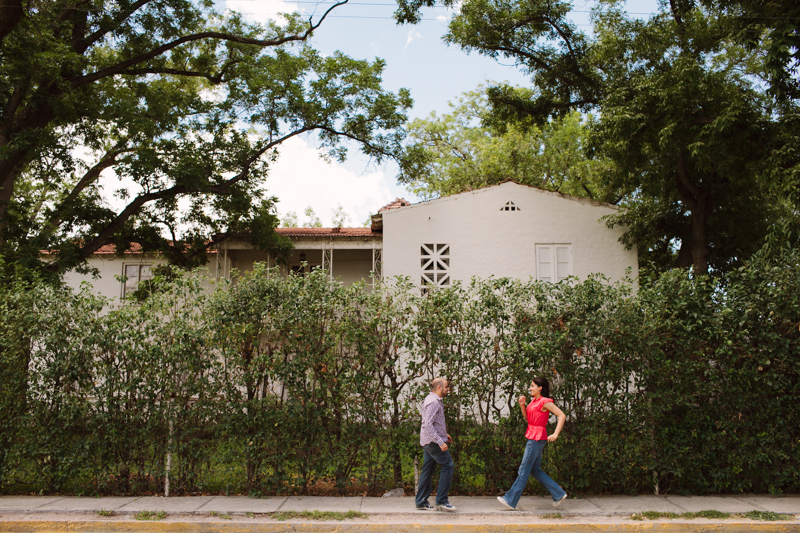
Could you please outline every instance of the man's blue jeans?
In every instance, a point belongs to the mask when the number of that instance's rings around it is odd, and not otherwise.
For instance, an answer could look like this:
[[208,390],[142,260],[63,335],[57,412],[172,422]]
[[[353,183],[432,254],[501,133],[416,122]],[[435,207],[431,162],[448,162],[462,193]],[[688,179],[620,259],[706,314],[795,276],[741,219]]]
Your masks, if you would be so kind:
[[453,476],[454,464],[450,451],[442,451],[438,444],[434,443],[429,443],[423,447],[424,457],[422,469],[420,474],[419,483],[416,496],[416,507],[422,506],[428,499],[432,491],[432,479],[435,468],[437,464],[441,465],[438,488],[437,486],[436,505],[443,505],[448,503],[448,494]]
[[538,481],[549,491],[554,501],[558,500],[564,496],[565,492],[556,482],[540,469],[542,455],[544,448],[548,441],[544,440],[528,440],[522,461],[518,471],[518,477],[510,489],[505,493],[504,498],[507,503],[512,507],[516,508],[530,476],[532,475]]

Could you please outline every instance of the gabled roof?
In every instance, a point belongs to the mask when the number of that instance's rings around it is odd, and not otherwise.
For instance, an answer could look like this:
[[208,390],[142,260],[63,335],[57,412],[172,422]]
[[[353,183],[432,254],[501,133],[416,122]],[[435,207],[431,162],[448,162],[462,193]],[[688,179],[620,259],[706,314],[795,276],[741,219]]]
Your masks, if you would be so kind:
[[[619,209],[618,206],[604,202],[567,194],[557,191],[553,191],[536,186],[517,182],[509,179],[494,185],[489,185],[475,189],[423,201],[413,204],[401,199],[394,201],[391,205],[393,209],[409,207],[415,207],[435,202],[456,198],[463,195],[480,193],[494,188],[507,186],[510,184],[534,190],[546,194],[562,198],[567,200],[574,201],[590,205],[615,209]],[[402,200],[406,204],[402,205],[394,205],[398,200]]]

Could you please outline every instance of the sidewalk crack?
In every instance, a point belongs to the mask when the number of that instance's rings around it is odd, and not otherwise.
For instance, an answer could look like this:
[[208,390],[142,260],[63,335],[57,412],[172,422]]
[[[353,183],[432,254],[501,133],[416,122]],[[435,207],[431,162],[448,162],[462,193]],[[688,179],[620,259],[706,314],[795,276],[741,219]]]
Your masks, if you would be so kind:
[[66,499],[66,497],[60,497],[56,499],[51,501],[46,501],[45,499],[45,502],[37,506],[32,508],[31,510],[38,510],[39,508],[44,506],[53,504],[62,500]]
[[288,501],[289,497],[287,497],[289,496],[285,497],[276,510],[276,512],[279,512],[282,508],[284,504]]
[[684,513],[689,512],[689,510],[680,505],[676,502],[671,500],[669,496],[664,496],[663,498],[669,503],[677,507],[683,511]]
[[197,513],[201,511],[201,509],[217,498],[217,496],[212,496],[205,502],[193,511],[193,513]]
[[756,504],[746,499],[740,498],[736,496],[732,496],[732,498],[742,502],[748,505],[751,505],[756,508],[756,510],[764,511],[768,511],[769,510]]
[[597,507],[598,510],[602,512],[605,512],[603,508],[601,507],[590,498],[583,498],[587,501],[596,507]]

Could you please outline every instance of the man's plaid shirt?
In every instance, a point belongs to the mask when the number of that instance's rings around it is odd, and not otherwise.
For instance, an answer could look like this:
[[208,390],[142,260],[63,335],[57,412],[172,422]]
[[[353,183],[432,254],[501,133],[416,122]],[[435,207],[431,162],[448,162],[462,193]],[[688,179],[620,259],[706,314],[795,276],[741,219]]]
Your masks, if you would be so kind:
[[432,391],[424,400],[421,411],[422,419],[420,434],[420,445],[424,446],[430,443],[435,443],[441,446],[447,442],[447,433],[442,398]]

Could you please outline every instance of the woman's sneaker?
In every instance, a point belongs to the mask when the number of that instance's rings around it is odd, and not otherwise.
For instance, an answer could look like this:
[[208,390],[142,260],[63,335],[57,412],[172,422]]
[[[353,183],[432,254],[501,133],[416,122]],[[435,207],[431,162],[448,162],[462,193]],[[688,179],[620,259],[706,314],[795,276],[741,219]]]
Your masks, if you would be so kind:
[[436,508],[426,501],[423,505],[417,506],[416,507],[417,510],[434,511]]
[[458,509],[448,502],[449,503],[446,503],[441,505],[437,505],[437,509],[440,511],[450,512],[454,512]]
[[498,496],[497,499],[501,504],[502,505],[509,510],[515,510],[515,508],[509,505],[503,496]]
[[565,493],[560,499],[556,500],[553,504],[554,507],[559,505],[561,502],[567,498],[567,494]]

